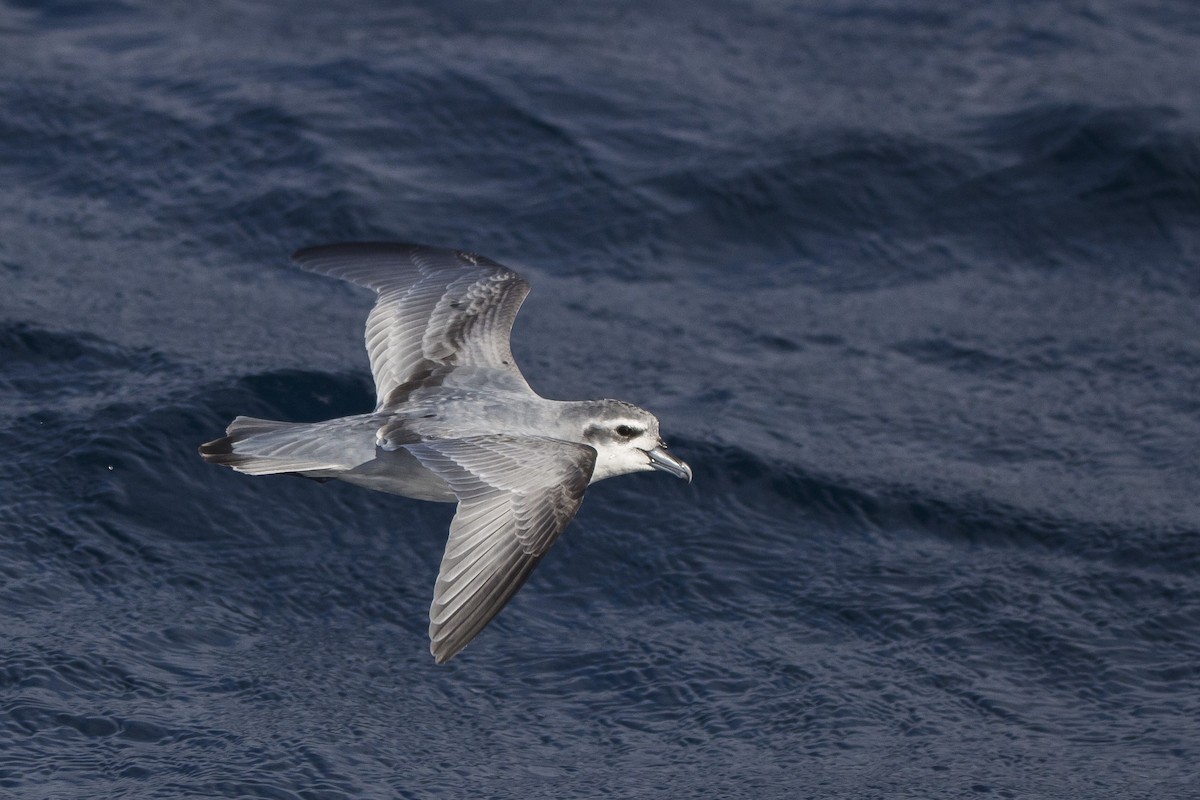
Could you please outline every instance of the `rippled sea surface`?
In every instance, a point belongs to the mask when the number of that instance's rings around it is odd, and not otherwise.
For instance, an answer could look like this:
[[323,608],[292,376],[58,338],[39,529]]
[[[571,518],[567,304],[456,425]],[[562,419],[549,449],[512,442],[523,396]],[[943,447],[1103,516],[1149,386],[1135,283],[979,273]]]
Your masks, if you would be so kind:
[[[18,798],[899,797],[1194,798],[1200,769],[1200,19],[1191,1],[968,4],[953,2],[390,3],[0,1],[0,796]],[[452,507],[283,477],[251,478],[202,463],[195,450],[237,414],[310,421],[370,409],[374,397],[361,337],[370,293],[289,269],[286,255],[302,245],[368,237],[472,248],[521,270],[535,286],[514,331],[514,349],[533,387],[551,398],[619,397],[655,410],[674,449],[696,469],[694,484],[643,473],[593,486],[577,520],[505,612],[457,660],[438,668],[427,652],[427,609]]]

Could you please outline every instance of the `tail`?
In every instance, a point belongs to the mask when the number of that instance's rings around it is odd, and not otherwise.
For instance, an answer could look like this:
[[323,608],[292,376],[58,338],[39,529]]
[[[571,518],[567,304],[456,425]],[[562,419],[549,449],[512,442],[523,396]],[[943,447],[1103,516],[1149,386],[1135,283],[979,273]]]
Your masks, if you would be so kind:
[[354,464],[343,463],[347,454],[320,435],[320,424],[292,423],[237,416],[228,427],[225,436],[201,445],[198,452],[206,462],[224,465],[246,474],[261,475],[284,473],[296,473],[315,478],[332,478],[352,468]]

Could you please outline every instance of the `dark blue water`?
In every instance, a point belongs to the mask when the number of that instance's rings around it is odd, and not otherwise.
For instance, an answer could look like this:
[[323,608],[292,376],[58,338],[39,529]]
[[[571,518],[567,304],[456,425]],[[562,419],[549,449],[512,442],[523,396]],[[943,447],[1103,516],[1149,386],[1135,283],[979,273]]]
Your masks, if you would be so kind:
[[[1200,18],[1191,2],[468,3],[4,2],[0,15],[0,796],[17,798],[772,797],[1194,797],[1200,775]],[[520,269],[535,285],[513,339],[530,384],[551,398],[619,397],[652,409],[696,482],[639,474],[594,486],[576,522],[507,610],[452,664],[437,668],[427,651],[426,614],[451,508],[293,478],[251,478],[203,464],[195,452],[236,414],[309,421],[369,409],[373,393],[360,337],[369,295],[289,268],[285,255],[303,244],[390,237],[475,249]]]

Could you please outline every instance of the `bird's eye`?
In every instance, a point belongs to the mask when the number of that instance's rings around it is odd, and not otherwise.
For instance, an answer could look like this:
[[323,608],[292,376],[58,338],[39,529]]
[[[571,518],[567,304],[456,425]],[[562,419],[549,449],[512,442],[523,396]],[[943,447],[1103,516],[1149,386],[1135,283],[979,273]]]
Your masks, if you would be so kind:
[[641,433],[641,431],[629,425],[622,424],[617,426],[615,429],[615,433],[619,436],[625,438],[631,438]]

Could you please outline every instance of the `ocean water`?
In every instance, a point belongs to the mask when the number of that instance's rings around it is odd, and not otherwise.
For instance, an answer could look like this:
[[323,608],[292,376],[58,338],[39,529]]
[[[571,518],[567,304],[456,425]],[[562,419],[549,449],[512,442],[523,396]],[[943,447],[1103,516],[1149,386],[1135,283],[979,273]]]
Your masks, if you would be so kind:
[[[1200,786],[1200,54],[1200,16],[1191,2],[964,3],[879,1],[692,3],[0,2],[0,798],[438,798],[442,797],[1187,798]],[[304,245],[367,237],[472,248],[522,271],[535,287],[514,329],[514,351],[534,389],[553,398],[619,397],[651,408],[696,481],[637,474],[593,486],[576,521],[510,606],[451,664],[438,668],[426,650],[427,609],[452,507],[283,477],[251,478],[201,463],[195,450],[237,414],[308,421],[367,410],[374,400],[361,335],[370,294],[290,269],[286,254]]]

